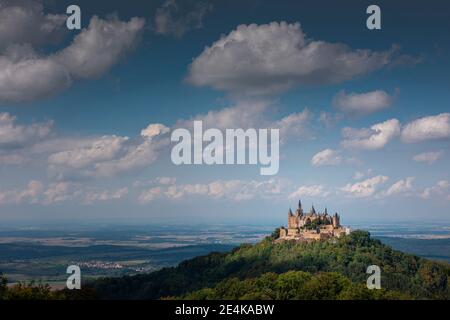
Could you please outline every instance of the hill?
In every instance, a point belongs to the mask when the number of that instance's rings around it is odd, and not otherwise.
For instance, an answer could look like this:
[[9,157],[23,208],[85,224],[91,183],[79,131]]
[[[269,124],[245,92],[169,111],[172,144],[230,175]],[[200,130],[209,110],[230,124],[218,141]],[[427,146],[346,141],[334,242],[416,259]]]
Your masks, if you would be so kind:
[[[214,253],[184,261],[176,267],[166,268],[149,274],[100,279],[88,285],[89,290],[94,290],[100,299],[157,299],[171,297],[197,299],[251,298],[284,299],[369,299],[373,298],[390,299],[450,299],[449,281],[450,264],[431,261],[395,250],[376,239],[371,238],[369,233],[364,231],[356,231],[349,235],[336,239],[306,243],[290,241],[279,243],[274,243],[277,232],[255,245],[244,244],[227,253]],[[382,290],[369,292],[364,286],[369,275],[365,274],[367,266],[376,264],[382,269]]]

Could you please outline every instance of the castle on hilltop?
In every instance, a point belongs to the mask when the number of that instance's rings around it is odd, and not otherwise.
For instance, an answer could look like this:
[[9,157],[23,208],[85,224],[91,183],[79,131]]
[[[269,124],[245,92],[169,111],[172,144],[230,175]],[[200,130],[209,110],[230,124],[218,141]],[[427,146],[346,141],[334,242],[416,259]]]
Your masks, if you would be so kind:
[[327,209],[322,213],[317,213],[313,205],[310,211],[306,213],[303,211],[301,202],[299,199],[298,207],[295,214],[289,208],[288,215],[288,225],[287,230],[284,226],[280,228],[280,235],[277,241],[292,240],[304,241],[315,240],[322,240],[340,236],[346,234],[350,234],[350,229],[340,225],[340,216],[336,213],[333,215],[329,215]]

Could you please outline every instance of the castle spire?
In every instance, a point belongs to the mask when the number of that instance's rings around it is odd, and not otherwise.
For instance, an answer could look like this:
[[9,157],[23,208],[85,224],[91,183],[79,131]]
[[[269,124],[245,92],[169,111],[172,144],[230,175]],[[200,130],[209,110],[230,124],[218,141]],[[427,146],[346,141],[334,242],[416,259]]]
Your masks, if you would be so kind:
[[298,209],[302,209],[302,206],[301,201],[299,198],[298,205]]
[[293,214],[291,208],[289,208],[288,214],[289,216],[293,216]]

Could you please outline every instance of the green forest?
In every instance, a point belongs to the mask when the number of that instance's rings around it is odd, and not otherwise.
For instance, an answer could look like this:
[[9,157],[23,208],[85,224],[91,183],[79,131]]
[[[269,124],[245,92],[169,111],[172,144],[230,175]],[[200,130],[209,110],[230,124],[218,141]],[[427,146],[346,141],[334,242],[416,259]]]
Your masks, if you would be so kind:
[[[66,290],[58,292],[48,292],[50,298],[69,299],[91,298],[100,299],[328,299],[450,299],[449,281],[450,267],[448,263],[431,261],[417,256],[397,251],[373,238],[366,231],[354,231],[349,235],[324,241],[306,242],[289,241],[278,243],[274,242],[278,235],[277,229],[271,236],[254,245],[244,244],[227,253],[212,253],[184,261],[175,267],[166,268],[147,274],[114,278],[104,278],[83,284],[83,289],[73,293]],[[365,287],[367,277],[366,270],[369,265],[378,265],[381,269],[381,290],[370,290]],[[7,288],[3,286],[0,292],[0,299],[13,296],[7,291],[31,290],[26,286],[22,288]],[[20,294],[16,292],[14,298],[19,298]]]

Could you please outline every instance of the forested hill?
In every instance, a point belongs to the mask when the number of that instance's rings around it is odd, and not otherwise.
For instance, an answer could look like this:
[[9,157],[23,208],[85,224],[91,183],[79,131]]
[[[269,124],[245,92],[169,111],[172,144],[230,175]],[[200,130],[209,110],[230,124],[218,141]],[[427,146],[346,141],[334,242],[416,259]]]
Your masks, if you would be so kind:
[[[173,297],[195,299],[255,298],[274,299],[338,299],[405,298],[450,299],[449,281],[450,264],[431,261],[412,255],[396,251],[377,240],[371,238],[369,233],[364,231],[355,231],[350,235],[327,241],[307,243],[286,242],[274,243],[275,234],[254,245],[241,245],[229,253],[214,253],[184,261],[176,267],[166,268],[149,274],[97,280],[89,285],[100,299],[155,299]],[[367,277],[366,270],[369,265],[378,265],[382,271],[381,284],[382,290],[369,290],[365,288]]]

